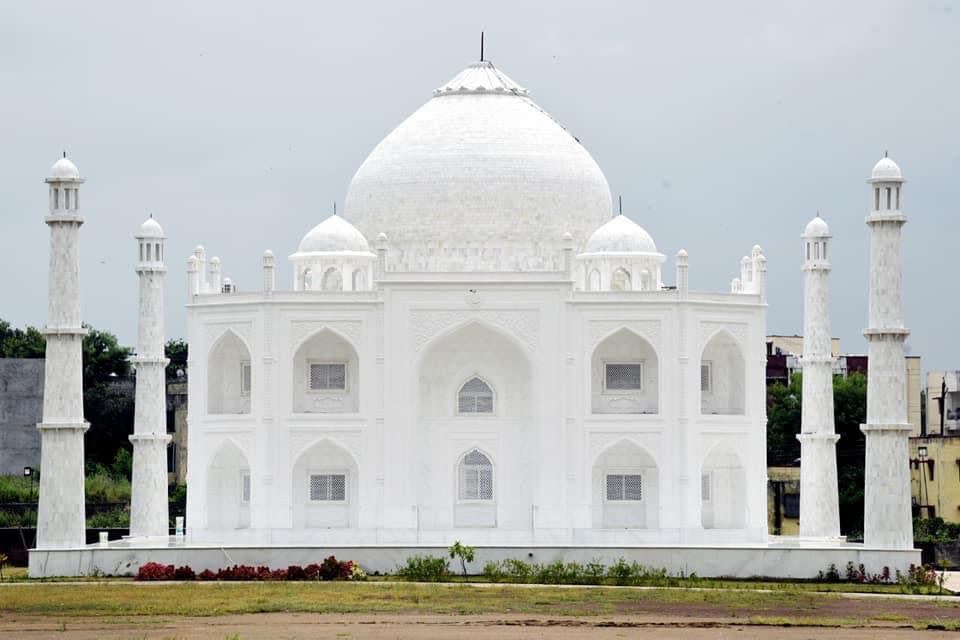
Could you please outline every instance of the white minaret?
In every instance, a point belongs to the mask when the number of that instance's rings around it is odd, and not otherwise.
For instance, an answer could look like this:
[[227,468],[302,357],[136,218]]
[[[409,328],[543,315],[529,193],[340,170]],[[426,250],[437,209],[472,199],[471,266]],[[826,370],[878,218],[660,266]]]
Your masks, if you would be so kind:
[[835,431],[832,366],[833,362],[828,293],[828,278],[831,267],[828,257],[829,229],[826,223],[818,214],[806,227],[802,237],[803,244],[804,300],[804,334],[802,361],[803,378],[801,432],[797,437],[801,444],[800,535],[804,537],[835,538],[840,537],[836,444],[839,438]]
[[45,220],[50,229],[48,289],[48,321],[45,328],[46,348],[43,420],[38,426],[41,436],[40,484],[36,543],[38,549],[76,547],[85,544],[84,435],[88,427],[83,415],[82,360],[82,341],[86,332],[81,323],[79,276],[79,230],[83,222],[79,209],[79,187],[83,182],[76,167],[65,155],[52,166],[49,179],[49,214]]
[[903,324],[901,281],[901,230],[906,221],[901,209],[901,189],[904,182],[900,169],[890,158],[884,157],[873,168],[871,179],[871,214],[865,219],[870,231],[869,328],[864,331],[868,344],[867,422],[860,427],[866,437],[864,546],[901,549],[913,547],[908,439],[911,427],[907,421],[905,371],[903,344],[908,333]]
[[166,271],[164,260],[164,235],[161,227],[152,217],[143,223],[138,234],[139,260],[136,269],[140,282],[138,343],[136,356],[132,359],[136,370],[136,382],[134,434],[129,437],[133,445],[133,462],[130,531],[131,537],[167,537],[169,526],[167,483],[166,450],[170,437],[166,432],[166,391],[165,368],[168,363],[164,350],[164,332],[163,328],[164,300],[163,278]]

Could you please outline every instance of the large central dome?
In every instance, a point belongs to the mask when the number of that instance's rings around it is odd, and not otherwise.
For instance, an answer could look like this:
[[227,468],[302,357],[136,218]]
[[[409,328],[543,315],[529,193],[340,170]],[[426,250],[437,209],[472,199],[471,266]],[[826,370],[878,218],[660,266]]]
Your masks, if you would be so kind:
[[611,217],[611,199],[608,184],[598,165],[578,140],[528,97],[528,92],[488,62],[474,63],[434,93],[433,97],[382,140],[356,172],[347,195],[345,217],[370,240],[385,232],[389,245],[389,269],[407,271],[457,271],[554,270],[562,268],[563,233],[570,232],[578,251],[593,231]]

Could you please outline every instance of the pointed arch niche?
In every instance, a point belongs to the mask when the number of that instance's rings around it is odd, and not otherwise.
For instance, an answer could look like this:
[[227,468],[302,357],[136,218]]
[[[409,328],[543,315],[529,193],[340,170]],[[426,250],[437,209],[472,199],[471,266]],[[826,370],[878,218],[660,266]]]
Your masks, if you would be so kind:
[[595,347],[591,360],[591,400],[592,412],[596,414],[618,413],[655,414],[659,412],[659,371],[657,354],[650,342],[624,327],[610,335]]
[[356,413],[359,406],[359,359],[356,351],[349,341],[329,329],[322,329],[303,342],[296,350],[292,364],[293,389],[292,394],[293,413]]
[[228,330],[216,341],[209,354],[207,368],[207,410],[209,414],[248,414],[251,410],[252,367],[250,351],[235,332]]
[[627,528],[639,528],[654,529],[658,527],[659,495],[659,479],[658,468],[654,459],[647,450],[629,440],[622,440],[609,447],[597,457],[592,472],[593,527],[606,529]]
[[358,522],[359,490],[359,477],[357,462],[346,449],[330,440],[324,439],[314,444],[299,456],[293,468],[292,481],[293,528],[337,528],[356,527]]
[[702,467],[701,484],[701,503],[702,523],[703,529],[741,529],[745,527],[746,519],[746,488],[745,471],[742,461],[732,447],[722,445],[714,448],[705,459]]
[[250,525],[250,501],[252,488],[249,461],[242,451],[233,441],[227,441],[220,445],[210,460],[207,475],[207,528],[217,530],[247,529]]
[[700,364],[700,382],[701,414],[734,415],[745,415],[745,362],[739,343],[728,331],[719,331],[709,341],[704,348]]
[[[459,325],[426,345],[417,364],[416,395],[416,429],[411,447],[421,528],[434,530],[464,527],[494,527],[519,530],[529,528],[538,460],[535,450],[535,423],[536,393],[532,382],[534,378],[528,348],[505,331],[478,320]],[[481,497],[488,494],[460,493],[462,464],[475,449],[491,464],[493,476],[492,500]],[[479,407],[483,411],[462,411]],[[464,388],[469,392],[467,396],[460,395]]]

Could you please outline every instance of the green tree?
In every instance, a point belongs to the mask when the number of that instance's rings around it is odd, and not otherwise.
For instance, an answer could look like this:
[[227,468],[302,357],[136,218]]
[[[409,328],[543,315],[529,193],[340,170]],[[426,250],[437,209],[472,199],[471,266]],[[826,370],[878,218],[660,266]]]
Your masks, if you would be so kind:
[[170,339],[165,346],[165,354],[169,361],[166,371],[166,378],[175,378],[178,370],[186,371],[187,367],[188,351],[188,346],[187,342],[181,339]]
[[767,465],[772,466],[790,466],[800,455],[800,444],[796,437],[800,433],[802,401],[802,375],[794,374],[787,386],[777,382],[767,388]]
[[29,326],[24,330],[13,329],[8,322],[0,319],[0,357],[7,358],[43,358],[45,354],[45,338],[36,328]]

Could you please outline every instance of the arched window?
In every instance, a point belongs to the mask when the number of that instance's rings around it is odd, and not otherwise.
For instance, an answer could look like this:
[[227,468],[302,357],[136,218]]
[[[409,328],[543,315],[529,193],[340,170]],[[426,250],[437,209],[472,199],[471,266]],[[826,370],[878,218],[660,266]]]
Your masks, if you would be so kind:
[[493,392],[489,385],[479,378],[474,377],[462,386],[458,394],[458,412],[462,414],[479,413],[493,413]]
[[322,283],[322,289],[325,291],[342,291],[343,287],[342,276],[339,270],[333,267],[331,267],[324,272]]
[[313,278],[312,269],[306,268],[302,273],[302,289],[306,291],[312,290],[313,282]]
[[493,468],[489,458],[477,449],[473,449],[463,457],[460,463],[458,477],[459,481],[458,494],[459,500],[493,500]]
[[358,291],[363,289],[363,270],[359,269],[355,269],[352,274],[352,291]]
[[622,268],[618,268],[613,272],[611,280],[611,290],[618,291],[629,291],[632,289],[630,272]]
[[601,278],[600,273],[597,269],[593,269],[589,275],[589,290],[594,291],[599,291],[601,288]]

